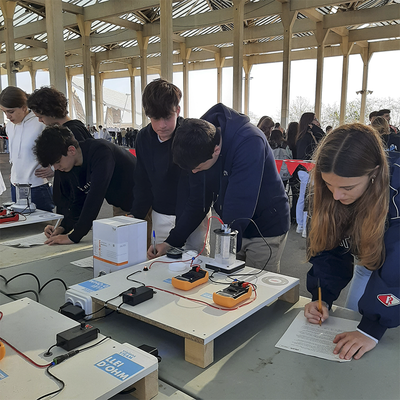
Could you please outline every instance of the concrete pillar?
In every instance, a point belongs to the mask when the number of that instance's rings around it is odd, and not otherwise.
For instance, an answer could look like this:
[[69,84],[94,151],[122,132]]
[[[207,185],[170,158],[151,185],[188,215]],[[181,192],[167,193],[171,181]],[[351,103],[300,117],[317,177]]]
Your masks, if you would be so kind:
[[373,53],[370,52],[369,46],[367,43],[367,46],[362,48],[361,57],[362,57],[363,65],[363,74],[362,85],[361,96],[360,117],[360,121],[361,123],[365,123],[365,113],[367,97],[368,93],[367,86],[368,79],[369,63]]
[[34,70],[31,63],[31,65],[29,65],[29,71],[31,80],[32,92],[36,89],[36,76],[37,70]]
[[317,22],[316,25],[317,29],[314,33],[318,44],[317,51],[317,59],[316,82],[315,103],[315,107],[314,111],[317,119],[320,119],[321,115],[322,98],[323,80],[324,56],[324,51],[325,43],[327,36],[329,32],[329,29],[323,29],[323,22]]
[[67,90],[67,95],[68,103],[69,117],[72,118],[73,118],[73,100],[72,81],[72,75],[70,75],[70,69],[68,68],[66,68],[66,72]]
[[[135,95],[135,68],[131,65],[128,64],[128,69],[130,76],[130,82],[131,102],[131,107],[132,117],[131,115],[132,128],[135,129],[136,110]],[[132,60],[132,65],[133,63],[133,58]]]
[[187,49],[185,43],[180,43],[180,52],[183,64],[183,115],[184,119],[189,117],[189,78],[188,63],[188,59],[190,58],[191,48]]
[[[141,84],[141,92],[142,94],[147,84],[147,57],[148,37],[143,37],[142,32],[137,30],[137,39],[139,47],[140,53],[140,62]],[[142,109],[142,128],[148,124],[148,120],[146,116],[143,107]]]
[[14,38],[13,17],[15,9],[16,3],[15,1],[11,1],[1,0],[0,4],[2,10],[4,21],[4,33],[6,49],[6,62],[7,68],[8,86],[16,86],[16,73],[12,71],[12,64],[15,60]]
[[161,52],[161,77],[171,82],[173,81],[173,32],[172,9],[172,0],[160,0],[160,26]]
[[342,80],[341,94],[340,111],[340,117],[339,121],[340,125],[345,123],[346,110],[347,96],[348,78],[349,60],[349,56],[354,43],[349,43],[348,36],[342,36],[342,42],[341,46],[343,57]]
[[244,27],[243,23],[244,17],[244,8],[245,0],[233,0],[233,10],[234,14],[233,19],[234,24],[233,41],[233,107],[236,111],[241,112],[242,110],[242,86],[243,64],[243,47]]
[[47,51],[49,67],[50,84],[58,90],[65,94],[66,94],[65,64],[65,49],[63,33],[63,23],[62,0],[45,0],[46,18],[45,17],[47,34]]
[[90,36],[91,22],[85,21],[83,15],[77,15],[78,26],[81,34],[81,44],[82,48],[83,68],[84,92],[85,105],[86,125],[93,126],[93,114],[92,95],[91,72],[91,66],[90,43]]
[[281,18],[284,29],[283,50],[283,61],[282,94],[281,119],[280,123],[283,128],[286,129],[288,123],[289,113],[290,89],[290,80],[291,58],[291,51],[292,29],[295,20],[297,16],[297,12],[290,11],[290,3],[282,3],[282,13]]
[[221,103],[222,101],[222,69],[225,61],[225,57],[221,57],[221,53],[219,49],[219,53],[215,53],[215,60],[217,68],[217,103]]
[[100,63],[96,60],[95,55],[92,59],[92,62],[94,74],[95,96],[96,118],[96,127],[103,125],[104,121],[103,110],[103,92],[102,81],[100,71]]
[[243,64],[245,75],[245,85],[244,104],[244,114],[249,115],[249,105],[250,85],[250,74],[252,67],[251,63],[250,65],[247,59],[245,59],[244,61],[243,59]]

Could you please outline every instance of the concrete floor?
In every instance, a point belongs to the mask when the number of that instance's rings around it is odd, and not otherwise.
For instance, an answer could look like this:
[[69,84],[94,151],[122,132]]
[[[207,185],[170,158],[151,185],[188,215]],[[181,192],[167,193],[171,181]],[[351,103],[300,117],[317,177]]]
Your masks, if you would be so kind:
[[[306,255],[305,251],[306,245],[306,240],[296,233],[296,227],[292,224],[288,237],[285,249],[281,261],[281,274],[299,278],[300,280],[300,295],[302,296],[309,297],[309,293],[306,288],[306,275],[311,265],[306,260]],[[0,170],[7,188],[6,192],[0,195],[0,202],[3,203],[11,200],[9,174],[10,176],[10,165],[8,159],[8,154],[0,154]],[[105,201],[99,214],[98,219],[112,217],[112,207]],[[335,305],[344,306],[348,288],[346,288],[341,294]]]

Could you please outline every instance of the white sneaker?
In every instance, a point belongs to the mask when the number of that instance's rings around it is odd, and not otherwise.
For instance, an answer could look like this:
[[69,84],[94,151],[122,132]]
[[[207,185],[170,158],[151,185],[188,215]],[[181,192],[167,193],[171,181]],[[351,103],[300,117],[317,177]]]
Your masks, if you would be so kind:
[[305,229],[304,227],[304,230],[302,232],[302,237],[305,238],[307,237],[306,227]]
[[296,232],[297,233],[302,233],[303,231],[303,227],[299,225],[297,225]]

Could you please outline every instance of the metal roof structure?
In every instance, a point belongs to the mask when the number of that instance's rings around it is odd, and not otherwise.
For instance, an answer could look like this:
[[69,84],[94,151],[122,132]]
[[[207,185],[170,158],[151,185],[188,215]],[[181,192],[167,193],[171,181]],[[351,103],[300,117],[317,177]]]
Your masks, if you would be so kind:
[[[85,21],[90,21],[91,54],[100,62],[100,71],[106,73],[127,70],[126,65],[140,57],[136,32],[140,31],[145,36],[149,37],[147,55],[149,68],[159,68],[161,51],[159,30],[160,10],[159,0],[63,0],[65,53],[66,63],[73,75],[81,73],[82,60],[80,48],[81,34],[75,15],[83,15]],[[317,45],[315,34],[317,22],[322,22],[324,28],[330,30],[324,47],[331,50],[327,55],[337,55],[342,36],[348,36],[350,42],[355,42],[354,53],[371,43],[373,51],[400,50],[400,0],[367,0],[344,2],[329,0],[290,0],[290,8],[298,12],[293,29],[292,46],[296,58],[314,58]],[[179,43],[183,42],[191,51],[189,62],[194,69],[213,68],[215,52],[228,61],[232,56],[233,38],[233,0],[177,0],[172,3],[174,42],[174,66],[181,64]],[[279,11],[284,0],[248,0],[245,5],[243,56],[252,64],[276,61],[282,51],[283,27]],[[15,59],[21,62],[22,67],[26,66],[35,69],[47,69],[47,33],[43,22],[46,17],[45,0],[19,0],[16,4],[13,20],[15,43]],[[0,16],[0,62],[4,63],[5,45],[1,35],[4,30],[4,19],[1,11]]]

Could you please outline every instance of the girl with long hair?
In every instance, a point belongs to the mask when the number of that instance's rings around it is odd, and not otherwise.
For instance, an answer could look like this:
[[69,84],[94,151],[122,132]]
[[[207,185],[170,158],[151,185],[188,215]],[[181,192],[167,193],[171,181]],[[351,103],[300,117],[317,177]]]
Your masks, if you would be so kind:
[[[343,288],[353,279],[349,292],[353,310],[357,307],[363,317],[356,331],[341,333],[334,338],[336,345],[334,352],[342,359],[359,358],[366,352],[374,348],[387,329],[399,325],[400,309],[399,277],[400,267],[400,199],[398,195],[400,182],[400,153],[389,153],[392,159],[390,167],[380,137],[374,129],[365,125],[355,123],[341,126],[329,134],[321,143],[314,156],[315,166],[311,173],[311,189],[309,201],[308,256],[312,266],[307,276],[307,288],[312,295],[312,302],[305,306],[305,315],[310,323],[324,322],[329,316],[329,310]],[[318,307],[318,280],[320,284],[323,302],[322,311]],[[353,275],[354,256],[357,264]]]

